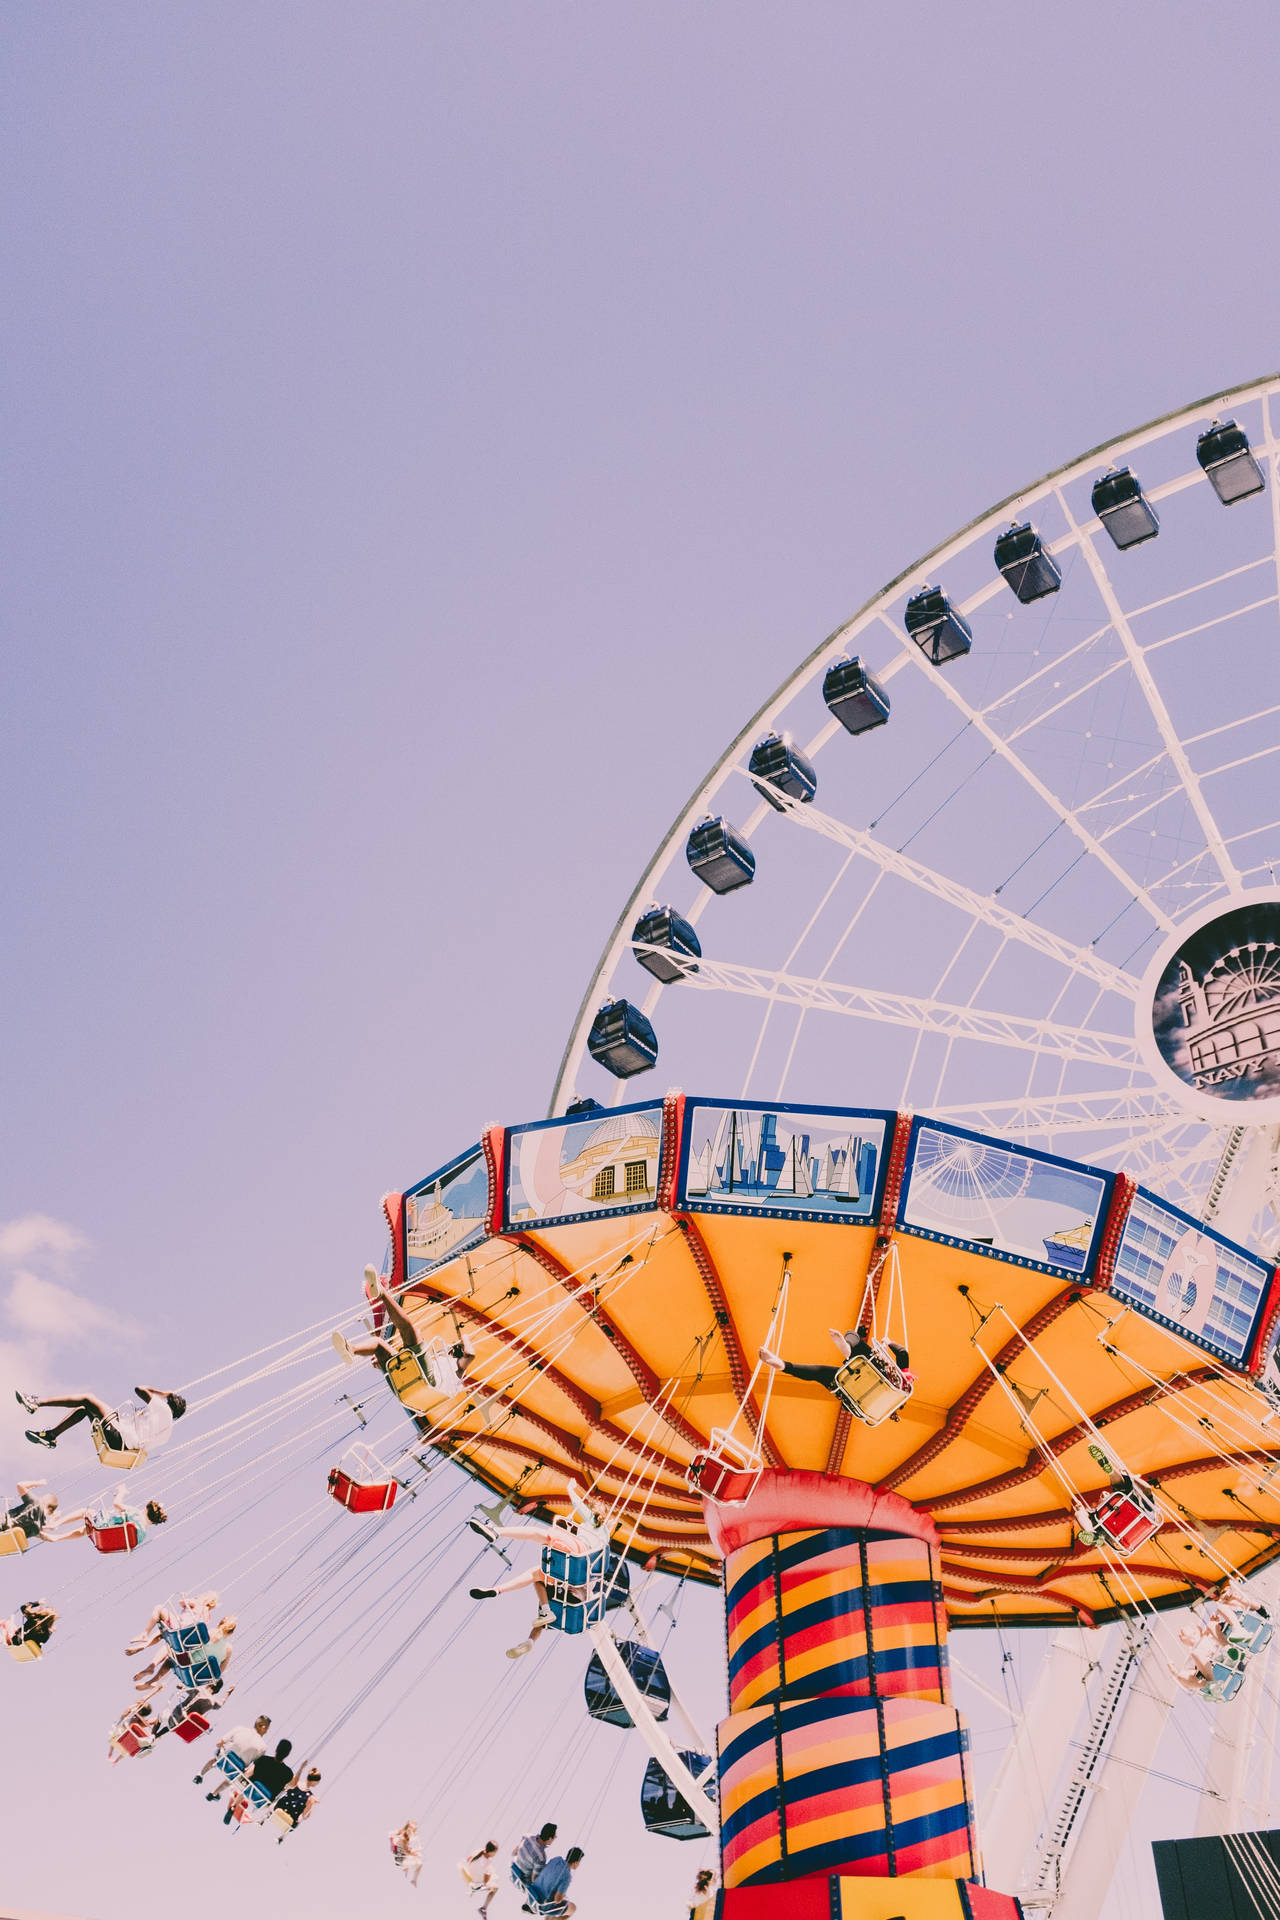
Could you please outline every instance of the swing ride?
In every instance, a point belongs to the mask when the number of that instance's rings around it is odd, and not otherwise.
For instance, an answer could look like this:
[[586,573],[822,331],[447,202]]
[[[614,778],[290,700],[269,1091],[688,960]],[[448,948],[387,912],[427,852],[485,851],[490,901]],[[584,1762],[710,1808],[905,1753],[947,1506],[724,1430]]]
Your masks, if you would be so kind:
[[[948,1628],[1150,1622],[1192,1607],[1199,1650],[1180,1683],[1224,1706],[1272,1631],[1248,1585],[1280,1551],[1279,1438],[1272,1425],[1280,1286],[1271,1260],[1278,1185],[1280,892],[1268,887],[1253,764],[1274,750],[1250,696],[1274,651],[1277,549],[1273,380],[1231,395],[1231,422],[1191,409],[1091,455],[997,509],[890,586],[806,662],[731,746],[656,854],[600,963],[566,1050],[550,1120],[497,1128],[418,1187],[388,1200],[390,1285],[425,1340],[462,1326],[475,1353],[474,1384],[407,1400],[488,1485],[548,1519],[563,1514],[572,1479],[589,1476],[626,1554],[726,1588],[731,1710],[717,1741],[724,1915],[933,1913],[948,1882],[958,1912],[1012,1912],[980,1880],[961,1729],[945,1678]],[[685,1078],[717,1054],[776,1075],[775,1098],[617,1100],[669,1047]],[[1223,507],[1253,500],[1207,581],[1159,578],[1145,562],[1201,514],[1205,478]],[[871,827],[818,811],[818,753],[852,734],[864,759],[821,776]],[[801,862],[811,908],[779,834],[825,841],[826,862]],[[698,891],[685,905],[642,903],[675,880],[682,851]],[[831,718],[799,747],[805,700],[820,680]],[[734,959],[708,952],[699,924],[716,902]],[[740,779],[758,799],[741,829],[728,799]],[[1190,642],[1211,628],[1217,652],[1210,683]],[[1033,626],[996,628],[1006,588]],[[981,850],[955,820],[984,801]],[[890,652],[873,673],[849,655],[854,644]],[[638,960],[653,982],[636,1005],[626,970]],[[845,1356],[836,1370],[815,1365],[834,1336]],[[608,1102],[573,1091],[595,1069]],[[1085,750],[1064,775],[1063,733]],[[798,933],[779,965],[780,925]],[[1208,723],[1182,737],[1179,711]],[[874,831],[898,807],[892,842]]]
[[[162,1488],[175,1513],[267,1497],[283,1456],[307,1475],[313,1504],[200,1579],[239,1582],[236,1687],[276,1685],[305,1721],[308,1753],[346,1744],[344,1771],[473,1628],[465,1592],[512,1611],[512,1587],[536,1587],[540,1611],[458,1749],[432,1757],[431,1791],[467,1792],[523,1693],[576,1641],[590,1735],[648,1748],[639,1812],[648,1832],[720,1847],[720,1920],[1014,1920],[1015,1896],[1057,1920],[1093,1920],[1173,1702],[1200,1715],[1214,1804],[1239,1812],[1242,1747],[1263,1699],[1280,1556],[1280,907],[1268,800],[1280,546],[1280,378],[1192,407],[1092,453],[1003,503],[895,580],[807,659],[732,743],[667,834],[621,916],[570,1031],[548,1118],[491,1126],[426,1178],[384,1201],[390,1248],[350,1314],[374,1340],[356,1349],[326,1321],[272,1358],[255,1353],[192,1407],[205,1424],[165,1450]],[[979,1834],[969,1740],[952,1695],[953,1633],[1038,1631],[1046,1647],[1033,1700],[1012,1732]],[[700,1726],[680,1690],[679,1595],[722,1590],[729,1703],[717,1727]],[[210,1732],[208,1628],[166,1627],[176,1697],[167,1729],[189,1742]],[[354,1696],[316,1713],[308,1639],[367,1649],[370,1582],[385,1629]],[[272,1821],[274,1798],[223,1752],[234,1830]],[[131,1710],[112,1734],[113,1759],[154,1752],[163,1718]],[[140,1543],[124,1517],[89,1537],[122,1574]],[[187,1569],[217,1527],[143,1557]],[[356,1744],[380,1688],[396,1697]]]

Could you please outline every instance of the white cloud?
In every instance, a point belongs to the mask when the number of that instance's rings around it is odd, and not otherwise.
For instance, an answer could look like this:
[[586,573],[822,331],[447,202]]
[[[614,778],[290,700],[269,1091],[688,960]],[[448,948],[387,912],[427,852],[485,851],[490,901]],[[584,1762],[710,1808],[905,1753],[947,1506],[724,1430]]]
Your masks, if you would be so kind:
[[77,1229],[48,1215],[31,1213],[0,1224],[0,1266],[7,1267],[45,1255],[58,1265],[62,1265],[87,1249],[90,1243]]
[[117,1335],[124,1331],[124,1323],[114,1314],[68,1288],[25,1269],[19,1269],[14,1277],[6,1304],[6,1316],[11,1328],[52,1341],[74,1341],[92,1334],[106,1332]]
[[33,1451],[22,1437],[29,1418],[16,1404],[15,1392],[109,1392],[109,1380],[100,1378],[99,1351],[127,1342],[134,1332],[129,1322],[81,1293],[71,1284],[91,1243],[76,1227],[47,1215],[33,1213],[0,1223],[0,1272],[11,1275],[8,1291],[0,1305],[0,1460],[6,1468],[32,1465]]

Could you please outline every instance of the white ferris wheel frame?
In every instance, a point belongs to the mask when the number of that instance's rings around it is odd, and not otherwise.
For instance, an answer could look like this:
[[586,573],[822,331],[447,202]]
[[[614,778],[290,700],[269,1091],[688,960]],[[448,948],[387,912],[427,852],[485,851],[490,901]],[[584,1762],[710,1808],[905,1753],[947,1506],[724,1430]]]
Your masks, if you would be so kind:
[[[1216,873],[1209,897],[1216,903],[1248,891],[1231,843],[1216,819],[1197,774],[1109,574],[1100,520],[1074,514],[1064,492],[1069,484],[1106,465],[1121,465],[1150,444],[1235,407],[1260,402],[1264,432],[1250,447],[1266,470],[1276,580],[1259,607],[1280,597],[1280,373],[1209,395],[1090,450],[994,505],[892,579],[806,657],[732,739],[674,821],[631,892],[587,985],[556,1076],[549,1113],[560,1114],[573,1096],[594,1014],[632,943],[632,927],[683,854],[689,831],[715,804],[727,782],[742,771],[743,753],[834,660],[866,637],[895,643],[888,665],[874,669],[880,682],[911,669],[925,674],[964,721],[1077,840],[1080,855],[1097,861],[1145,911],[1166,946],[1183,924],[1110,850],[1103,833],[1062,802],[1000,731],[967,696],[961,682],[932,666],[888,610],[901,597],[935,580],[954,558],[1051,499],[1062,512],[1068,531],[1045,544],[1055,559],[1079,550],[1150,715],[1161,758],[1173,769],[1202,835]],[[1254,1127],[1270,1114],[1233,1112],[1180,1097],[1171,1073],[1155,1074],[1138,1019],[1125,1035],[980,1008],[703,956],[690,985],[820,1011],[845,1013],[944,1037],[1033,1050],[1040,1056],[1105,1065],[1129,1076],[1128,1084],[1098,1092],[947,1103],[940,1111],[970,1127],[1013,1138],[1126,1129],[1125,1151],[1133,1168],[1206,1160],[1205,1123],[1220,1130],[1217,1145],[1209,1144],[1209,1169],[1238,1122]],[[1000,938],[1040,953],[1104,992],[1119,993],[1139,1010],[1146,968],[1137,974],[1028,918],[858,828],[773,790],[741,826],[747,838],[772,811],[964,913]],[[1153,504],[1208,481],[1194,462],[1190,470],[1143,490]],[[956,605],[965,618],[1009,589],[998,572]],[[833,715],[801,748],[811,759],[844,730]],[[695,925],[716,895],[704,885],[683,916]],[[651,978],[639,1007],[651,1017],[665,987]],[[1179,1128],[1193,1125],[1199,1143],[1189,1149]],[[612,1100],[627,1097],[619,1081]]]

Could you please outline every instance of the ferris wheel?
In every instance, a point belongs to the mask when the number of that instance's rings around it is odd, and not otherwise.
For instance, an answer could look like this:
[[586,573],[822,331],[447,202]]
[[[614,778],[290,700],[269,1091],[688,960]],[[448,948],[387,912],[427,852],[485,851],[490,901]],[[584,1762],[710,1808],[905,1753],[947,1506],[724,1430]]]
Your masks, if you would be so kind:
[[720,1084],[733,1075],[744,1098],[855,1101],[897,1108],[1157,1180],[1168,1195],[1242,1238],[1272,1235],[1280,1095],[1280,941],[1277,615],[1280,563],[1280,376],[1205,399],[1092,450],[1004,500],[903,571],[797,665],[717,759],[641,874],[589,981],[555,1081],[553,1113],[580,1095],[613,1102],[641,1093],[629,1076],[656,1061],[665,1082]]

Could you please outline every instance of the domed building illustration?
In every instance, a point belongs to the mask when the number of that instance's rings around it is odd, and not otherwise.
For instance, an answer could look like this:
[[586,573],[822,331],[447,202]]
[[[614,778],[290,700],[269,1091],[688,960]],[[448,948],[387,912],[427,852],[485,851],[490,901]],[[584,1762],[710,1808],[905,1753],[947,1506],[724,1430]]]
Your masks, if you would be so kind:
[[1245,1077],[1267,1079],[1280,1070],[1280,944],[1266,939],[1236,946],[1222,954],[1200,977],[1183,958],[1178,964],[1178,995],[1196,1085],[1209,1087]]
[[640,1200],[652,1196],[656,1182],[661,1143],[660,1116],[649,1112],[613,1115],[593,1127],[575,1157],[561,1163],[560,1174],[565,1194],[582,1201]]

